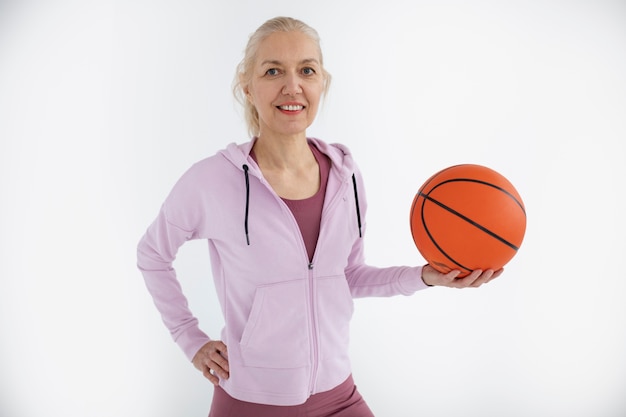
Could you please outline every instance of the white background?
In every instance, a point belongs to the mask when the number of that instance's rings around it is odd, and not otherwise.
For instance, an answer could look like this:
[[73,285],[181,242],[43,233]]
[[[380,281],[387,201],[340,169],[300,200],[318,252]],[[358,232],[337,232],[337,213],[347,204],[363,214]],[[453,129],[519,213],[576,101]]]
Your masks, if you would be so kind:
[[[377,416],[482,417],[623,417],[626,413],[626,277],[625,273],[626,5],[623,1],[351,1],[51,1],[4,1],[0,10],[0,415],[10,417],[64,416],[69,417],[199,417],[208,415],[212,390],[169,337],[135,267],[135,246],[177,178],[194,162],[233,142],[246,141],[245,127],[229,87],[248,35],[267,19],[281,14],[300,18],[320,31],[328,70],[334,75],[329,98],[308,134],[350,146],[364,173],[370,206],[366,246],[371,265],[423,264],[411,238],[408,223],[409,206],[420,184],[435,171],[455,163],[481,163],[502,172],[517,187],[527,207],[528,230],[522,247],[501,278],[478,290],[431,289],[409,297],[357,300],[352,333],[353,372],[360,390]],[[204,331],[216,337],[222,324],[213,293],[205,242],[192,242],[182,248],[176,267]]]

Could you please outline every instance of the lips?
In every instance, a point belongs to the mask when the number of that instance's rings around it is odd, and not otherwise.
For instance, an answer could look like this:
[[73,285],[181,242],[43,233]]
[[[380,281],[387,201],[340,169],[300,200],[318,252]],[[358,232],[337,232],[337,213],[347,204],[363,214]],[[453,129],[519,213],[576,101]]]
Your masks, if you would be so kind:
[[305,106],[304,106],[300,104],[284,104],[276,107],[281,111],[292,112],[297,112],[303,110]]

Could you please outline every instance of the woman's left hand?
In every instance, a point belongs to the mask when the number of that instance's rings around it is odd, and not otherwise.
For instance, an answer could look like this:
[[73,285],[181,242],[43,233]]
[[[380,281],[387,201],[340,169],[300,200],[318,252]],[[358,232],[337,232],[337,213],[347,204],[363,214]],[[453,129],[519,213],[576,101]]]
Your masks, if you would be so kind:
[[475,288],[487,283],[501,275],[503,271],[503,269],[496,271],[489,269],[484,271],[480,270],[475,270],[466,276],[461,278],[456,277],[462,272],[459,270],[454,270],[446,274],[440,273],[427,263],[422,269],[422,279],[428,286],[442,286],[454,288],[466,288],[470,287]]

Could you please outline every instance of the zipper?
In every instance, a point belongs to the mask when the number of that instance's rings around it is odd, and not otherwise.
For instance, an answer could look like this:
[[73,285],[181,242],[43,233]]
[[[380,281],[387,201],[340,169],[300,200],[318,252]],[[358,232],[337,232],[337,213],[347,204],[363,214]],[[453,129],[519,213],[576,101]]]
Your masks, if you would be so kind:
[[318,330],[316,315],[316,297],[313,268],[314,270],[314,262],[309,262],[308,267],[309,271],[308,275],[309,285],[309,300],[310,304],[309,308],[310,318],[311,355],[311,372],[309,384],[309,394],[314,395],[317,380],[317,376],[319,365],[319,353]]
[[[286,214],[290,219],[297,236],[301,237],[298,240],[300,244],[302,254],[306,264],[308,285],[308,310],[310,334],[311,346],[311,370],[308,391],[311,396],[314,392],[317,379],[317,374],[319,366],[319,349],[318,326],[316,316],[315,286],[313,273],[316,253],[314,253],[312,261],[309,261],[305,243],[296,220],[288,206],[276,192],[272,188],[262,176],[259,176],[260,181],[272,194],[279,203]],[[320,233],[322,229],[322,225],[320,223]],[[324,219],[324,211],[321,218]]]
[[[317,375],[319,368],[319,347],[318,326],[316,310],[316,295],[314,277],[314,271],[315,259],[317,255],[317,250],[315,250],[312,261],[309,261],[305,243],[295,218],[286,204],[275,192],[263,177],[259,176],[260,180],[279,202],[287,213],[291,220],[292,224],[300,238],[299,240],[303,255],[307,265],[309,286],[309,306],[311,349],[311,371],[309,385],[309,394],[313,395],[317,381]],[[320,236],[324,229],[323,224],[326,217],[325,213],[329,212],[336,206],[344,193],[348,183],[342,180],[342,185],[332,198],[328,204],[325,204],[322,213],[320,227]]]
[[[319,332],[316,311],[317,304],[314,277],[314,270],[316,259],[318,252],[316,248],[313,256],[313,260],[307,264],[308,269],[309,291],[309,301],[310,303],[309,310],[311,317],[310,321],[312,349],[311,356],[312,364],[311,375],[309,385],[309,394],[313,395],[315,391],[315,387],[317,382],[317,375],[319,368]],[[328,216],[326,214],[334,209],[344,194],[348,183],[342,180],[343,184],[324,208],[321,216],[320,235],[318,238],[318,245],[325,230],[324,224],[325,220]],[[306,254],[306,249],[302,240],[305,256]]]

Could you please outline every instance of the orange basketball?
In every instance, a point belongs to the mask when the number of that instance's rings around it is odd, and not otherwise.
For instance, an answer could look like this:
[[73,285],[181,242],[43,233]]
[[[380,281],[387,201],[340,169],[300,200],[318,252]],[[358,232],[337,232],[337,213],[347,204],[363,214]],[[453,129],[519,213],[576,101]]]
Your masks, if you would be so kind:
[[477,269],[489,269],[498,270],[513,258],[522,243],[526,227],[526,218],[525,207],[520,196],[514,187],[504,176],[487,167],[471,164],[462,164],[443,169],[428,179],[418,191],[413,201],[410,213],[411,232],[416,246],[423,257],[434,268],[443,273],[456,269],[461,270],[460,278]]

